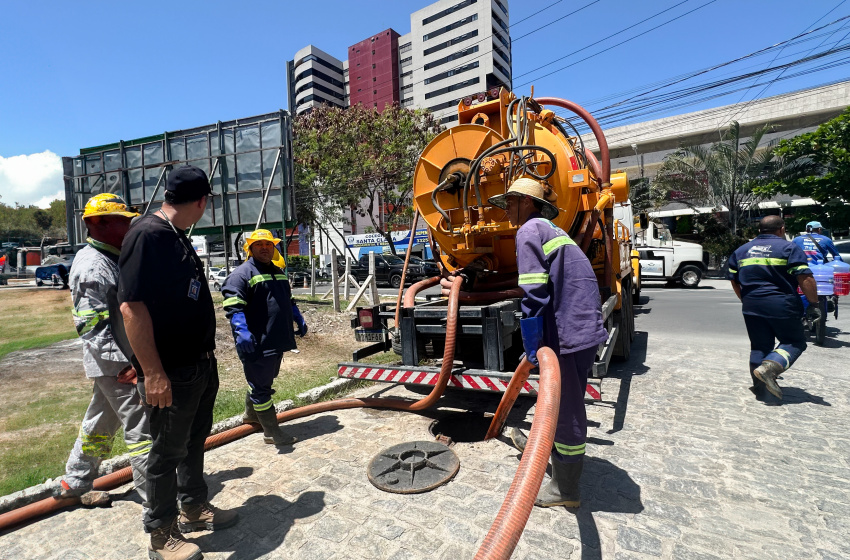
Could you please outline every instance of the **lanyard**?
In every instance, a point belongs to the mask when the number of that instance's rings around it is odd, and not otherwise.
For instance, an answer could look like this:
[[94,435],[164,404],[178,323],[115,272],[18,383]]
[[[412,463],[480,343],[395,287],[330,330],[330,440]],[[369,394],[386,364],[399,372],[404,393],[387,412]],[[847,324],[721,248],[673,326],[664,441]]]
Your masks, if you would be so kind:
[[180,234],[171,221],[161,208],[158,211],[174,232],[180,241],[183,248],[186,253],[186,255],[193,263],[197,275],[195,279],[203,277],[203,273],[199,267],[199,260],[194,253],[194,249],[190,244],[187,250],[187,244],[188,240],[184,241],[186,235],[180,235]]

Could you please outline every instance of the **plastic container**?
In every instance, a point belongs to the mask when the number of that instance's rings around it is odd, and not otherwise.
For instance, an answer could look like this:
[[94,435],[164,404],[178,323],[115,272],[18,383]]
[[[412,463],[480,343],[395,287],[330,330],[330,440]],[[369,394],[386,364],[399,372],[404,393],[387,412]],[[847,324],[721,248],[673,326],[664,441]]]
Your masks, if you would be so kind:
[[839,296],[846,296],[850,295],[850,272],[834,272],[834,295]]
[[845,273],[850,272],[850,264],[837,260],[833,260],[827,264],[833,268],[834,273]]
[[833,269],[832,265],[825,264],[823,265],[809,265],[817,284],[817,295],[833,295],[834,288]]

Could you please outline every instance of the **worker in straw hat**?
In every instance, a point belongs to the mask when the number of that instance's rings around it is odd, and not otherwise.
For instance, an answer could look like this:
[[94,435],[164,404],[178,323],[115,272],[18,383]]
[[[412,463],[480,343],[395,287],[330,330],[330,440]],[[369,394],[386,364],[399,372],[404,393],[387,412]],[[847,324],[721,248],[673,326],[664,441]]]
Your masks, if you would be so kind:
[[506,194],[490,198],[489,203],[506,210],[511,223],[519,227],[516,235],[518,283],[523,290],[521,328],[526,360],[538,366],[536,354],[540,346],[547,346],[558,354],[561,376],[561,398],[554,447],[551,454],[552,477],[539,491],[535,504],[540,507],[563,506],[576,508],[580,506],[579,481],[582,471],[587,429],[584,395],[588,374],[594,361],[598,345],[607,340],[608,334],[604,329],[597,280],[589,260],[568,235],[550,220],[558,216],[557,194],[547,185],[530,178],[520,178],[513,183]]
[[[223,305],[232,328],[236,346],[250,390],[246,394],[244,423],[260,423],[263,429],[265,442],[279,446],[293,444],[297,439],[283,431],[278,424],[272,398],[272,384],[279,372],[284,352],[296,349],[295,333],[302,337],[307,333],[307,326],[292,297],[284,260],[276,246],[281,240],[265,229],[259,229],[247,235],[244,248],[248,259],[230,274],[222,287]],[[293,322],[297,323],[297,332],[293,327]]]

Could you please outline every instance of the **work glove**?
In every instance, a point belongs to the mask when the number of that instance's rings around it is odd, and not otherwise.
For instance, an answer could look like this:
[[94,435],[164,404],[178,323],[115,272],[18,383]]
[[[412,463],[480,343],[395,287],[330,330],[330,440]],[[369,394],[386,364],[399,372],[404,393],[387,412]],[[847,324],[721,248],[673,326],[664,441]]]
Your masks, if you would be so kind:
[[245,316],[243,312],[239,312],[233,314],[230,320],[235,338],[235,343],[237,348],[241,354],[252,354],[255,350],[256,340],[248,328]]
[[818,306],[810,304],[806,310],[806,316],[808,321],[814,323],[820,320],[822,316],[822,312]]
[[525,350],[525,358],[535,366],[540,366],[536,355],[542,341],[543,333],[543,317],[533,317],[529,318],[521,319],[520,323],[523,346]]
[[295,332],[300,338],[306,335],[308,331],[308,328],[302,314],[301,313],[294,301],[292,301],[292,308],[293,318],[298,328]]

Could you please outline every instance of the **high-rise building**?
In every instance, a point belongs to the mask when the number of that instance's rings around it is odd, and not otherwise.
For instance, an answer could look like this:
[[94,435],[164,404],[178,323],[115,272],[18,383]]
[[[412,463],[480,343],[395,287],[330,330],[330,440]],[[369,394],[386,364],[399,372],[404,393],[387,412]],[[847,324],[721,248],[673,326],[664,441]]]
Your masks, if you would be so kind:
[[347,60],[343,62],[311,45],[300,50],[288,64],[290,99],[290,110],[295,114],[305,112],[317,104],[326,103],[342,106],[361,104],[381,110],[386,104],[397,103],[406,108],[429,108],[443,125],[450,126],[457,122],[456,106],[463,98],[500,86],[512,87],[508,0],[440,0],[410,15],[410,33],[401,36],[390,28],[352,45],[347,52]]
[[294,115],[308,111],[313,107],[322,104],[328,104],[344,107],[349,106],[346,88],[347,78],[345,64],[341,61],[312,45],[308,45],[295,53],[294,59],[287,62],[289,105],[290,112]]

